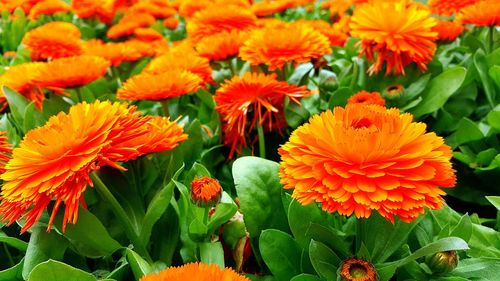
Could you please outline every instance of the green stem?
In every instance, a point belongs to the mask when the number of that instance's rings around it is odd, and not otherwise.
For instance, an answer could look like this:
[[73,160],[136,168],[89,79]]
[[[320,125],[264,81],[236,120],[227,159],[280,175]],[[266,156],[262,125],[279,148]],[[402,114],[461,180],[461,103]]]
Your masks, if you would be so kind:
[[131,221],[126,212],[104,183],[102,181],[99,177],[96,172],[92,172],[90,175],[96,189],[99,194],[103,199],[107,201],[123,227],[127,236],[132,243],[136,252],[147,259],[148,261],[152,262],[152,260],[144,245],[140,241],[139,236],[137,232],[134,228]]
[[112,75],[112,77],[116,79],[118,87],[120,88],[122,87],[122,83],[119,75],[118,70],[116,67],[110,67]]
[[260,118],[259,119],[257,125],[258,136],[259,150],[259,156],[262,158],[266,158],[265,145],[265,140],[264,133]]
[[166,100],[162,100],[160,101],[165,117],[169,117],[170,116],[169,111],[168,100],[164,99]]
[[80,87],[78,87],[75,89],[77,97],[79,103],[83,102],[83,98],[80,90]]
[[488,46],[489,48],[488,53],[492,53],[494,49],[494,38],[495,26],[493,25],[491,26],[489,26],[488,35],[488,41],[489,45]]
[[353,70],[352,79],[350,84],[350,88],[353,92],[354,90],[354,86],[355,88],[356,84],[359,74],[359,67],[357,62],[357,58],[353,61],[352,66],[353,64]]
[[361,247],[362,242],[365,237],[364,235],[365,229],[364,231],[365,219],[363,218],[356,218],[356,223],[355,225],[356,229],[355,234],[356,246],[356,254],[357,254]]

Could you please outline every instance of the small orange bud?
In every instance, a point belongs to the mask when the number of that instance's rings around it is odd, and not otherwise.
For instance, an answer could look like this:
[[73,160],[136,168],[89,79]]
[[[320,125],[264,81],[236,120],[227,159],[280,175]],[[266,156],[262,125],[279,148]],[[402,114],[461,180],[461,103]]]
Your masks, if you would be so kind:
[[164,26],[170,29],[176,29],[179,24],[179,20],[177,18],[173,17],[168,17],[170,18],[166,18],[163,22]]
[[391,97],[395,97],[399,95],[404,92],[404,87],[402,85],[398,84],[394,85],[391,85],[386,88],[387,95]]
[[206,176],[194,179],[191,184],[191,199],[197,206],[202,207],[212,207],[216,205],[220,201],[222,194],[222,188],[217,180]]
[[344,281],[377,281],[376,272],[374,266],[370,263],[364,260],[355,258],[356,257],[352,257],[342,262],[341,268],[340,275]]

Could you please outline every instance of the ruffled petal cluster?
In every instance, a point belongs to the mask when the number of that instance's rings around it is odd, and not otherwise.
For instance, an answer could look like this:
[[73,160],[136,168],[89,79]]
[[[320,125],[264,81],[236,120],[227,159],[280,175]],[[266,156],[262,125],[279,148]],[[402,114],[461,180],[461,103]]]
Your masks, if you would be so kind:
[[189,280],[204,281],[216,281],[220,280],[229,281],[250,281],[250,279],[238,274],[232,269],[228,268],[222,269],[216,264],[190,263],[179,267],[171,267],[163,270],[155,274],[148,274],[142,277],[139,281],[183,281],[187,279]]
[[468,6],[461,9],[456,18],[457,22],[464,24],[472,24],[478,26],[500,26],[500,2],[493,0],[485,0],[483,1],[478,1],[473,4]]

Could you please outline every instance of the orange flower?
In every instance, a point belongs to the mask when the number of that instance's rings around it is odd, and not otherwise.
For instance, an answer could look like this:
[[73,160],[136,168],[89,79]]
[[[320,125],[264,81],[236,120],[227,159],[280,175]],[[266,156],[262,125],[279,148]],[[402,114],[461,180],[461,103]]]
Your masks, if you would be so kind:
[[464,29],[463,25],[460,24],[454,21],[454,22],[442,20],[438,20],[438,24],[432,28],[432,32],[433,31],[438,33],[438,40],[441,41],[453,41],[462,33]]
[[97,17],[101,21],[108,24],[112,21],[115,15],[115,0],[72,0],[71,4],[74,11],[78,16],[78,17],[83,19],[88,18]]
[[309,26],[318,31],[329,39],[331,46],[338,46],[343,47],[347,39],[347,35],[339,29],[335,28],[327,22],[322,20],[299,20],[298,23],[304,24]]
[[493,0],[486,0],[482,1],[479,1],[475,3],[460,10],[456,18],[456,21],[463,24],[472,24],[478,26],[500,26],[500,2]]
[[[70,108],[69,113],[62,112],[50,118],[44,126],[29,131],[24,137],[19,147],[13,150],[12,159],[5,165],[6,171],[0,178],[4,181],[1,193],[0,213],[2,220],[11,224],[19,218],[27,218],[21,232],[28,230],[39,218],[52,199],[55,198],[55,204],[48,225],[49,231],[61,203],[65,204],[63,224],[63,232],[67,222],[76,223],[78,216],[78,207],[81,201],[84,206],[84,199],[82,195],[88,185],[93,185],[88,174],[104,165],[109,165],[123,169],[109,159],[129,159],[129,151],[136,152],[143,144],[133,139],[138,137],[144,140],[142,135],[151,133],[150,117],[142,117],[140,113],[135,112],[135,107],[129,107],[125,104],[97,101],[91,104],[81,103]],[[173,143],[168,139],[164,139],[165,134],[178,139],[183,130],[177,130],[175,135],[158,129],[161,138],[153,137],[161,142]],[[122,143],[134,144],[126,149]],[[122,150],[113,149],[116,143]],[[118,154],[125,151],[125,155]]]
[[244,30],[256,26],[256,16],[248,9],[238,6],[231,5],[225,6],[219,6],[213,5],[195,14],[186,25],[188,35],[195,43],[204,37],[225,31],[238,30]]
[[303,63],[315,58],[319,58],[326,54],[331,53],[330,43],[326,37],[317,31],[309,27],[302,24],[287,24],[282,27],[266,28],[253,31],[248,39],[240,49],[240,57],[244,60],[249,61],[252,65],[265,64],[269,66],[269,70],[280,69],[288,62]]
[[154,74],[144,73],[131,77],[124,83],[122,88],[117,91],[117,96],[119,99],[140,100],[164,100],[197,91],[202,80],[196,75],[188,71],[176,71],[170,71],[159,74]]
[[[437,24],[435,20],[431,18],[428,10],[421,9],[416,5],[397,1],[375,0],[375,1],[359,5],[354,11],[350,24],[351,29],[350,34],[353,37],[362,39],[360,43],[362,47],[361,54],[366,56],[369,61],[374,61],[375,53],[377,53],[375,62],[368,70],[369,74],[378,73],[382,67],[383,62],[386,62],[386,76],[393,71],[397,75],[404,73],[404,67],[412,62],[416,63],[420,70],[425,71],[427,68],[426,64],[431,61],[436,48],[434,41],[437,37],[437,33],[430,30]],[[392,15],[388,19],[387,15]]]
[[151,25],[155,22],[155,18],[151,15],[146,13],[135,13],[133,14],[129,14],[125,16],[116,24],[111,27],[107,32],[108,38],[113,39],[133,34],[135,29]]
[[474,3],[479,1],[481,0],[429,0],[428,5],[432,13],[433,13],[444,16],[449,16],[460,11],[461,9]]
[[167,1],[145,0],[147,1],[136,2],[130,9],[129,13],[146,13],[151,15],[157,18],[165,18],[170,17],[178,13],[177,11],[169,6]]
[[16,51],[5,51],[3,55],[4,58],[12,58],[16,57],[17,54]]
[[305,86],[300,86],[290,85],[286,82],[276,80],[276,74],[269,75],[253,73],[245,73],[243,77],[235,76],[230,80],[226,80],[216,92],[214,98],[217,104],[215,108],[220,114],[225,124],[224,131],[224,143],[231,147],[229,158],[232,158],[235,151],[241,151],[242,147],[247,145],[245,137],[250,132],[256,128],[258,122],[263,125],[265,129],[272,131],[273,126],[279,129],[283,126],[283,105],[285,97],[289,97],[293,101],[298,103],[298,99],[307,96],[311,94]]
[[145,56],[143,52],[137,48],[135,48],[133,44],[129,44],[128,41],[116,43],[111,42],[105,43],[103,41],[96,39],[91,39],[91,40],[84,42],[83,45],[84,54],[92,56],[96,56],[104,58],[110,61],[111,65],[116,66],[120,65],[124,61],[135,61]]
[[171,267],[163,270],[155,274],[148,274],[142,277],[139,281],[183,281],[187,279],[199,281],[216,281],[220,280],[229,281],[249,281],[251,280],[241,275],[240,275],[230,268],[222,269],[216,264],[191,263],[178,267]]
[[12,152],[11,146],[6,135],[6,132],[2,131],[1,133],[0,131],[0,175],[4,173],[5,171],[5,167],[6,163],[10,160]]
[[138,28],[134,30],[134,34],[136,38],[142,41],[153,41],[163,39],[163,35],[157,31],[151,28]]
[[79,87],[96,80],[106,74],[107,69],[110,65],[109,61],[100,57],[83,55],[67,58],[59,59],[49,62],[40,68],[39,74],[33,79],[34,83],[42,87],[51,88],[60,88]]
[[196,12],[200,11],[206,8],[212,4],[212,0],[182,0],[181,2],[180,0],[180,5],[178,10],[180,15],[188,18],[193,16]]
[[36,3],[31,9],[29,14],[29,18],[32,20],[36,20],[39,16],[44,14],[48,14],[48,15],[60,12],[67,12],[71,10],[71,7],[67,4],[66,3],[59,0],[43,0],[43,1]]
[[166,18],[163,22],[164,26],[170,29],[176,29],[179,24],[180,23],[178,19],[174,17],[168,17],[170,18]]
[[441,196],[446,193],[438,187],[454,187],[456,179],[450,161],[452,154],[451,148],[444,143],[443,139],[432,133],[426,133],[426,124],[412,121],[413,117],[410,113],[401,114],[397,108],[387,109],[378,105],[350,104],[345,108],[338,107],[311,118],[309,122],[295,130],[288,141],[278,150],[281,156],[280,171],[281,182],[286,189],[294,189],[292,196],[304,205],[315,201],[321,203],[323,210],[349,216],[353,213],[358,217],[369,217],[373,210],[377,211],[388,220],[393,221],[393,216],[397,216],[407,223],[413,220],[426,208],[437,209],[444,205]]
[[[0,76],[0,88],[6,86],[19,93],[35,103],[38,108],[41,108],[44,94],[35,84],[33,79],[39,75],[40,69],[44,67],[44,64],[40,62],[30,62],[27,63],[11,66]],[[7,100],[2,91],[0,91],[0,111],[4,109],[7,105]]]
[[199,207],[212,207],[216,205],[220,201],[222,194],[222,188],[219,182],[215,179],[205,176],[198,178],[194,179],[191,183],[191,193],[190,191],[192,201]]
[[64,22],[49,22],[26,33],[22,41],[22,42],[31,53],[30,54],[32,60],[43,60],[74,56],[82,54],[82,50],[80,38],[81,36],[78,27],[70,23]]
[[343,261],[341,265],[340,274],[342,280],[351,281],[372,281],[377,280],[377,274],[374,266],[370,263],[364,260],[353,257]]
[[230,32],[223,32],[219,33],[202,38],[196,45],[196,49],[198,53],[202,56],[207,58],[211,60],[222,60],[238,55],[240,47],[242,46],[246,39],[249,33],[242,31],[234,30]]
[[350,104],[374,104],[378,105],[383,106],[385,105],[385,101],[382,97],[379,92],[368,92],[363,90],[355,94],[348,99],[347,103]]
[[252,10],[257,16],[262,17],[269,15],[270,15],[281,12],[287,9],[292,8],[296,5],[295,4],[293,0],[266,0],[262,1],[253,3],[252,8]]

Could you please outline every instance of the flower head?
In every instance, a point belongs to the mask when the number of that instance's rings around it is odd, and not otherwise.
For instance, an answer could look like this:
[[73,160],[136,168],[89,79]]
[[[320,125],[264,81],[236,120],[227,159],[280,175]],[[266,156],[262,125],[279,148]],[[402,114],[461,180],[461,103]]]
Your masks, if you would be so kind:
[[137,28],[134,30],[134,34],[136,38],[142,41],[153,41],[161,39],[163,39],[163,35],[157,31],[151,28]]
[[364,260],[352,257],[342,262],[340,270],[340,275],[343,281],[373,281],[377,280],[376,271],[372,264]]
[[424,212],[424,208],[437,209],[444,205],[441,195],[446,194],[438,187],[453,187],[456,179],[450,161],[452,154],[451,148],[444,143],[443,139],[432,133],[426,133],[425,123],[412,122],[413,116],[408,113],[401,114],[397,108],[387,109],[378,105],[349,104],[344,108],[339,107],[312,117],[309,122],[295,130],[288,141],[278,150],[281,156],[280,173],[281,182],[286,189],[294,189],[292,196],[304,205],[313,202],[321,203],[323,210],[349,216],[354,213],[358,218],[370,216],[372,211],[377,211],[388,220],[393,221],[393,216],[397,216],[407,222],[414,220],[419,214]]
[[142,277],[139,281],[181,281],[186,280],[187,277],[192,280],[203,281],[216,281],[220,280],[229,281],[250,281],[249,279],[237,273],[233,270],[229,268],[221,269],[217,264],[190,263],[179,267],[171,267],[163,270],[155,274],[148,274]]
[[327,22],[322,20],[300,20],[296,22],[298,22],[309,26],[318,31],[329,39],[331,46],[338,46],[343,47],[348,38],[346,34],[337,28],[336,28]]
[[[105,165],[121,168],[114,161],[126,161],[149,152],[148,148],[165,148],[172,147],[172,140],[162,138],[166,136],[182,141],[182,130],[160,129],[155,131],[151,130],[152,117],[143,117],[127,104],[95,101],[93,104],[81,103],[70,108],[69,113],[62,112],[50,118],[44,126],[31,130],[25,135],[18,148],[13,149],[12,158],[5,166],[6,172],[0,177],[4,182],[1,193],[0,212],[1,220],[11,223],[20,218],[27,218],[21,232],[30,228],[39,218],[51,200],[56,199],[48,225],[49,230],[61,203],[65,204],[63,232],[67,222],[76,223],[78,216],[78,207],[80,202],[84,203],[83,193],[88,185],[92,185],[89,173]],[[144,143],[144,136],[154,132],[162,137],[149,135],[153,139]],[[158,144],[152,145],[151,140],[158,141]],[[166,147],[161,142],[168,142]]]
[[[41,108],[44,95],[34,81],[35,78],[39,75],[40,69],[44,67],[44,63],[38,62],[29,62],[23,64],[15,65],[8,68],[0,77],[0,88],[6,86],[26,97],[29,100],[33,101],[38,108]],[[7,101],[1,89],[0,91],[0,111],[4,109],[7,104]]]
[[191,183],[191,198],[194,203],[198,206],[203,207],[207,207],[205,206],[211,207],[215,206],[220,200],[222,195],[222,188],[217,180],[206,176],[204,176],[199,178],[195,178]]
[[474,3],[479,1],[481,0],[429,0],[428,5],[432,13],[433,13],[444,16],[450,16],[460,11],[461,9]]
[[3,132],[0,132],[0,175],[4,173],[5,171],[5,167],[6,163],[10,160],[12,152],[12,149],[10,144],[8,141],[5,131],[1,131]]
[[249,33],[235,30],[234,31],[228,32],[224,31],[213,35],[207,36],[198,41],[196,45],[196,49],[198,53],[202,56],[212,60],[223,60],[228,58],[234,56],[238,55],[240,47],[242,46]]
[[263,1],[255,2],[252,6],[252,10],[257,16],[262,17],[269,15],[270,15],[281,12],[287,9],[292,8],[295,6],[294,0],[265,0]]
[[463,24],[471,24],[479,26],[500,26],[500,2],[493,0],[486,0],[482,1],[478,1],[473,4],[466,7],[462,8],[458,14],[457,13],[456,21]]
[[67,12],[71,10],[70,6],[64,2],[59,0],[44,0],[35,4],[31,9],[29,14],[29,18],[32,20],[36,20],[40,15],[47,14],[52,14],[60,12]]
[[79,55],[83,52],[82,50],[80,38],[81,35],[78,27],[70,23],[62,22],[49,22],[26,33],[22,41],[26,48],[30,50],[30,55],[32,60],[43,60],[67,57]]
[[363,90],[350,97],[347,102],[349,104],[357,104],[361,103],[364,104],[376,104],[381,106],[385,106],[385,101],[382,97],[379,92],[368,92]]
[[240,49],[240,57],[254,65],[265,64],[269,66],[269,70],[280,69],[288,62],[302,63],[310,61],[312,59],[322,57],[323,55],[331,53],[330,42],[324,35],[310,27],[303,24],[287,24],[282,26],[270,27],[256,30],[252,32],[249,38]]
[[168,28],[173,30],[177,28],[180,22],[177,18],[173,17],[167,17],[163,22],[164,26]]
[[158,74],[143,73],[130,78],[124,83],[122,88],[117,91],[117,97],[121,99],[138,100],[164,100],[197,91],[201,84],[201,80],[197,75],[185,70],[181,71],[170,71]]
[[128,14],[123,17],[118,23],[112,26],[107,32],[107,36],[112,39],[119,38],[124,36],[133,34],[136,28],[145,27],[151,25],[155,22],[155,17],[147,13],[131,13],[133,14]]
[[[384,62],[386,63],[386,76],[393,71],[397,75],[404,73],[404,67],[413,62],[423,71],[427,69],[426,64],[431,61],[436,47],[434,41],[437,37],[437,33],[430,30],[436,25],[436,21],[430,17],[430,12],[425,9],[421,9],[418,5],[401,1],[374,0],[374,1],[357,6],[350,21],[351,35],[353,37],[362,39],[360,43],[362,48],[361,53],[365,55],[369,61],[376,61],[369,69],[370,74],[379,72]],[[391,18],[386,16],[391,14]]]
[[248,133],[256,128],[258,122],[270,131],[275,127],[279,129],[283,126],[283,104],[285,97],[289,97],[293,101],[298,103],[298,99],[310,95],[310,92],[303,86],[290,85],[286,82],[276,80],[276,75],[269,75],[253,73],[246,73],[243,77],[235,76],[230,80],[226,80],[224,84],[217,90],[214,98],[217,104],[215,108],[221,115],[225,124],[224,129],[224,143],[230,146],[231,150],[229,158],[231,158],[235,151],[240,151],[243,146],[247,146],[245,137]]
[[145,0],[147,1],[141,1],[136,3],[130,8],[129,13],[146,13],[151,15],[157,18],[166,18],[177,14],[176,10],[169,6],[167,1]]
[[94,17],[105,23],[111,23],[115,15],[115,0],[72,0],[71,4],[74,11],[78,16],[78,17],[83,19],[90,18]]
[[84,42],[83,45],[84,54],[92,56],[98,56],[110,61],[111,65],[116,66],[120,65],[123,61],[134,61],[138,60],[144,56],[143,52],[139,50],[130,44],[128,44],[128,41],[115,43],[111,42],[104,43],[103,41],[96,39],[91,39],[91,40]]
[[464,29],[463,25],[460,24],[454,21],[452,22],[453,21],[438,20],[438,24],[432,28],[432,32],[433,31],[438,33],[438,40],[441,41],[453,41],[462,33]]

